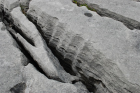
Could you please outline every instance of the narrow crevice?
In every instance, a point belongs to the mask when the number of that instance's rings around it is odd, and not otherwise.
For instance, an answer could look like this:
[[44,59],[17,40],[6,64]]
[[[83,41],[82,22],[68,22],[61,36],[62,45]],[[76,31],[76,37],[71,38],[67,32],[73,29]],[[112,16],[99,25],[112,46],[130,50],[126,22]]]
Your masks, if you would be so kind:
[[[98,80],[93,77],[91,77],[87,78],[84,74],[80,73],[81,76],[80,81],[85,85],[89,92],[91,92],[96,93],[100,85],[100,88],[102,86],[103,87],[102,90],[103,88],[105,92],[106,91],[108,93],[108,92],[111,93],[106,86],[105,86],[101,80]],[[98,87],[97,88],[97,86],[98,86]]]
[[14,31],[13,27],[8,26],[10,25],[4,18],[3,22],[5,25],[7,29],[11,35],[15,41],[16,41],[20,48],[19,48],[22,53],[26,56],[29,61],[36,69],[37,70],[41,73],[45,75],[47,77],[45,74],[45,72],[41,69],[37,63],[31,56],[28,52],[23,46],[20,41],[17,40],[12,34],[13,33],[10,33],[12,29],[12,31]]
[[[60,53],[59,52],[56,48],[57,47],[54,47],[50,45],[49,44],[49,40],[45,40],[46,42],[46,43],[53,54],[59,61],[61,66],[63,67],[66,72],[74,76],[78,75],[77,74],[77,72],[76,72],[72,69],[72,65],[67,63],[68,59],[67,61],[64,57],[65,56]],[[100,83],[102,84],[102,82],[98,80],[94,79],[95,80],[91,79],[93,80],[90,79],[90,80],[86,77],[84,75],[80,75],[80,80],[74,80],[73,79],[72,84],[76,84],[75,83],[80,81],[81,82],[85,85],[88,91],[91,92],[95,93],[97,90],[96,85],[93,84]],[[32,16],[26,15],[26,16],[30,22],[31,22],[35,25],[37,29],[40,33],[44,39],[45,39],[45,38],[43,34],[42,29],[41,30],[40,26],[38,26],[37,22],[38,21],[32,18],[30,17]]]
[[85,77],[85,76],[81,74],[81,80],[80,81],[85,85],[89,92],[91,92],[96,93],[97,89],[95,85],[92,83],[95,83],[95,81],[90,81],[86,78],[88,77]]
[[63,67],[66,72],[74,76],[76,76],[76,74],[73,70],[70,64],[69,65],[67,60],[65,60],[61,55],[60,57],[61,54],[54,48],[48,45],[48,46],[51,50],[53,54],[57,57],[59,61],[61,66]]
[[130,93],[134,93],[129,90],[125,88],[124,89]]
[[72,0],[73,2],[74,3],[78,5],[76,6],[86,6],[88,10],[94,11],[95,12],[101,16],[102,17],[108,17],[120,22],[124,24],[127,28],[131,30],[136,29],[140,30],[140,22],[139,22],[135,20],[124,16],[111,11],[107,9],[101,8],[100,9],[99,5],[90,3],[84,0]]
[[[46,41],[46,43],[51,51],[56,58],[57,56],[58,61],[59,59],[60,64],[64,69],[66,72],[74,76],[75,76],[78,74],[73,70],[71,65],[66,62],[68,61],[64,59],[64,55],[63,55],[60,53],[58,53],[60,52],[55,49],[57,48],[49,45],[49,41],[50,40]],[[81,79],[79,80],[74,80],[73,79],[72,84],[76,84],[74,83],[81,81],[86,87],[89,92],[94,93],[95,93],[96,89],[96,88],[93,83],[95,83],[90,81],[85,77],[83,76],[79,78]],[[32,19],[32,18],[29,17],[31,16],[27,16],[27,17],[36,27],[41,34],[44,39],[45,37],[44,38],[43,34],[40,27],[37,25],[37,21]]]
[[[33,46],[35,46],[35,45],[32,39],[28,38],[21,30],[22,29],[20,29],[12,23],[14,23],[15,22],[11,19],[10,15],[4,12],[3,13],[3,20],[2,18],[3,22],[5,20],[7,22],[6,25],[8,22],[9,25],[8,26],[12,27],[12,29],[16,30],[21,36],[25,38],[28,42],[29,43]],[[21,26],[19,25],[18,25],[19,27]]]
[[[64,69],[66,72],[70,74],[75,76],[76,74],[72,69],[72,67],[68,64],[67,63],[66,61],[68,61],[64,59],[63,55],[62,55],[56,50],[57,49],[49,45],[49,41],[44,40],[46,41],[46,43],[55,57],[59,60],[60,64]],[[44,39],[45,37],[44,38],[43,34],[40,27],[37,25],[37,21],[36,20],[32,20],[32,17],[31,19],[28,15],[27,17],[29,20],[30,21],[34,24]]]
[[13,33],[10,33],[11,31],[11,30],[15,32],[16,31],[21,34],[21,36],[25,38],[27,41],[28,42],[32,45],[33,45],[35,44],[31,41],[33,40],[31,40],[26,37],[27,36],[23,34],[21,30],[14,26],[15,25],[11,23],[14,21],[11,20],[9,15],[3,11],[2,14],[3,12],[2,17],[3,18],[2,21],[5,25],[7,29],[9,32],[15,41],[16,41],[20,48],[19,48],[22,53],[26,56],[29,61],[36,69],[37,70],[41,73],[45,75],[47,77],[45,73],[39,66],[36,61],[32,58],[30,54],[23,46],[20,41],[17,40],[12,34]]
[[25,40],[33,46],[35,46],[34,41],[26,36],[22,31],[20,31],[22,30],[17,27],[13,25],[12,28],[13,29],[17,31],[24,39],[27,39]]
[[59,78],[53,78],[49,76],[47,76],[40,66],[39,67],[38,62],[35,62],[37,61],[33,59],[31,55],[28,51],[29,50],[26,50],[21,42],[16,39],[16,36],[15,38],[13,34],[12,36],[12,32],[11,34],[10,32],[15,31],[13,32],[18,33],[25,39],[27,39],[25,40],[31,44],[33,42],[31,42],[25,37],[24,36],[23,34],[22,36],[22,31],[20,34],[20,29],[16,28],[13,23],[13,25],[9,24],[11,23],[11,20],[9,20],[5,17],[4,16],[3,23],[4,23],[6,27],[9,32],[11,35],[14,39],[16,41],[20,48],[19,48],[22,53],[26,56],[29,61],[36,69],[38,71],[44,75],[48,78],[51,79],[64,83],[64,81]]

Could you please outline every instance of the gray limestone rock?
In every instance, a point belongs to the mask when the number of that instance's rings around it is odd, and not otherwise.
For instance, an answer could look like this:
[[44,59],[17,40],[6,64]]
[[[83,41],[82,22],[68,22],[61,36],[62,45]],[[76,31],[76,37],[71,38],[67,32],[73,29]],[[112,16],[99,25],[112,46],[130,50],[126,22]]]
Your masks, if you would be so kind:
[[24,79],[26,83],[26,86],[25,93],[78,93],[77,89],[74,85],[67,83],[63,83],[53,80],[49,79],[37,71],[36,70],[30,63],[29,65],[24,68],[23,71],[23,76],[25,77]]
[[2,23],[0,23],[0,49],[0,93],[69,93],[136,93],[140,93],[140,73],[139,75],[140,67],[140,55],[139,51],[140,47],[139,41],[140,37],[140,24],[138,16],[139,12],[139,2],[135,0],[115,0],[111,1],[107,0],[104,1],[100,0],[35,0],[0,0],[0,19],[7,26],[2,26]]
[[89,2],[87,3],[97,4],[98,5],[102,8],[104,8],[116,13],[124,16],[135,20],[140,22],[140,19],[138,15],[140,15],[140,10],[139,12],[140,4],[140,3],[136,2],[133,1],[135,0],[112,0],[114,1],[110,0],[86,0]]
[[[139,68],[139,61],[136,59],[139,59],[139,53],[134,50],[135,46],[132,40],[137,41],[137,38],[133,37],[132,33],[136,35],[139,33],[139,30],[131,30],[127,28],[121,23],[109,18],[104,18],[100,16],[95,13],[88,10],[84,7],[78,7],[73,4],[70,0],[64,1],[66,0],[54,0],[50,1],[43,0],[41,1],[35,0],[30,2],[30,6],[28,12],[27,10],[27,15],[30,20],[36,24],[36,26],[40,28],[40,32],[46,41],[49,45],[54,50],[57,55],[57,57],[64,61],[64,67],[72,70],[71,74],[78,75],[81,80],[86,83],[87,86],[94,85],[91,87],[95,87],[95,90],[90,90],[96,93],[128,93],[130,92],[135,93],[139,93],[140,89],[139,85],[134,84],[136,83],[139,84],[139,72],[137,72]],[[92,17],[85,16],[84,13],[89,13],[93,15]],[[131,56],[131,60],[128,60],[130,56]],[[137,73],[134,77],[134,72]],[[127,70],[131,68],[131,71]],[[88,85],[87,82],[91,82]],[[137,67],[137,69],[134,68]]]
[[[102,17],[108,17],[114,19],[114,20],[122,22],[125,26],[132,30],[135,29],[139,29],[140,31],[140,22],[138,18],[137,20],[138,16],[135,15],[137,13],[140,11],[136,10],[140,7],[136,4],[138,3],[131,2],[133,1],[123,0],[123,2],[119,0],[110,1],[108,0],[104,1],[98,0],[99,1],[95,0],[86,0],[88,1],[84,0],[73,0],[73,2],[79,6],[86,6],[88,10],[90,10],[96,12],[98,14]],[[127,8],[129,5],[129,7],[131,6],[135,6],[135,7]],[[128,13],[131,14],[133,15],[128,15]],[[121,8],[123,9],[119,9],[119,7]],[[134,16],[134,14],[136,17],[132,17]],[[125,3],[124,4],[124,5],[121,4]],[[115,4],[115,8],[114,6]],[[125,12],[124,10],[125,8]],[[131,10],[132,9],[134,10]]]
[[[36,62],[39,68],[42,69],[43,73],[50,79],[52,79],[63,82],[68,83],[72,83],[73,79],[74,81],[76,77],[73,76],[66,72],[60,64],[58,60],[56,59],[48,48],[46,44],[44,42],[42,38],[38,32],[37,28],[24,16],[20,10],[19,6],[18,8],[13,9],[13,12],[12,10],[10,14],[9,12],[9,18],[8,18],[12,24],[12,27],[16,30],[14,31],[10,29],[9,30],[10,32],[17,41],[20,42],[23,47],[29,54],[32,58],[34,63],[35,62]],[[86,93],[88,92],[87,90],[82,83],[76,86],[76,87],[73,85],[77,90],[77,92],[75,93]],[[80,89],[82,86],[84,91],[82,92],[80,90]],[[35,90],[38,91],[40,91],[40,89]],[[44,80],[45,79],[42,79],[42,83]],[[62,91],[66,91],[65,89]],[[38,86],[37,84],[36,88]],[[68,84],[64,85],[65,86]],[[48,91],[47,89],[46,91]]]
[[22,74],[22,70],[21,72],[22,66],[22,62],[25,61],[23,62],[27,61],[24,56],[24,58],[23,57],[24,55],[23,54],[16,46],[17,46],[14,39],[13,39],[9,33],[6,29],[3,29],[3,25],[1,21],[0,24],[0,93],[9,93],[11,88],[15,85],[22,82],[23,81]]
[[10,11],[16,7],[19,6],[19,0],[0,0],[0,3],[3,7],[5,11]]
[[[19,33],[20,35],[18,35],[14,33],[13,33],[15,37],[19,37],[17,39],[22,43],[25,48],[29,53],[33,59],[34,60],[36,61],[39,66],[45,73],[49,78],[59,79],[64,82],[71,82],[70,77],[71,79],[71,76],[65,72],[59,63],[59,61],[52,55],[47,46],[44,42],[37,29],[26,17],[26,16],[23,15],[25,14],[22,14],[19,7],[17,8],[16,8],[12,11],[10,17],[11,15],[11,20],[13,20],[13,25],[17,31],[16,33]],[[20,39],[19,39],[20,37],[22,38]],[[22,39],[25,38],[25,40]],[[22,36],[20,36],[21,34]],[[66,77],[68,78],[65,78]]]

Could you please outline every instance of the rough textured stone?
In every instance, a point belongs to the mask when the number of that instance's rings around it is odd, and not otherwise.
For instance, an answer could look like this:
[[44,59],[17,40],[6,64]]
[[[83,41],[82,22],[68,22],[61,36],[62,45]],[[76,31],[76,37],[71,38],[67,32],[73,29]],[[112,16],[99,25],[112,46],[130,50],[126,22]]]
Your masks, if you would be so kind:
[[[139,16],[133,17],[138,14],[139,2],[135,0],[127,0],[117,1],[115,0],[111,1],[107,0],[103,1],[87,0],[9,0],[0,0],[0,16],[2,20],[6,26],[1,27],[1,31],[10,31],[6,33],[0,32],[1,44],[0,60],[2,60],[0,71],[2,72],[0,75],[0,85],[1,87],[0,92],[5,93],[9,92],[16,93],[31,93],[29,92],[38,93],[89,93],[87,92],[96,93],[139,93],[140,89],[139,71],[140,71],[139,43],[140,25],[138,17]],[[16,42],[11,38],[12,36],[16,41]],[[87,6],[85,7],[77,7],[79,6]],[[115,7],[114,4],[118,4]],[[120,11],[118,7],[121,7]],[[132,8],[135,11],[131,11]],[[20,7],[16,7],[20,5]]]
[[22,79],[22,75],[21,71],[22,65],[23,62],[21,61],[27,61],[23,59],[23,55],[19,50],[16,43],[6,29],[2,23],[0,21],[0,93],[9,93],[10,89],[11,88],[15,85],[23,81]]
[[140,19],[138,15],[140,15],[140,10],[139,12],[140,7],[140,3],[136,2],[133,0],[112,0],[114,1],[110,0],[86,0],[90,3],[97,4],[98,5],[102,8],[104,8],[116,13],[117,13],[126,17],[128,17],[132,19],[136,20],[140,22]]
[[[73,79],[74,81],[76,77],[70,75],[69,73],[65,72],[65,71],[59,63],[59,61],[55,58],[42,39],[42,38],[38,32],[36,28],[24,15],[20,10],[19,6],[18,8],[13,9],[13,12],[12,10],[10,14],[9,12],[9,18],[7,18],[10,22],[13,29],[14,27],[14,30],[13,30],[9,28],[9,30],[10,32],[17,41],[21,43],[20,44],[29,54],[32,58],[33,59],[32,62],[34,64],[33,62],[36,62],[40,70],[41,68],[43,72],[49,79],[52,79],[63,82],[72,83]],[[72,85],[71,86],[75,87],[77,92],[75,93],[85,93],[89,92],[87,90],[82,83],[76,86]],[[64,90],[62,89],[62,90],[60,89],[61,92],[69,90],[70,89],[66,89],[63,87],[68,85],[66,83],[62,88],[64,88]],[[10,90],[12,91],[18,91],[18,88],[16,88],[17,85]],[[44,78],[39,84],[45,87],[42,82],[44,82]],[[80,91],[81,87],[82,87],[84,91]],[[41,89],[37,89],[36,91],[41,91]],[[34,87],[34,88],[39,86],[38,85]],[[51,91],[50,93],[53,91],[51,90],[49,91]],[[36,76],[36,77],[40,78],[37,76]],[[49,90],[44,90],[47,91]],[[37,93],[39,92],[34,92]]]
[[[21,13],[20,8],[15,8],[11,13],[11,20],[13,20],[13,22],[12,22],[16,29],[17,29],[17,33],[21,34],[23,36],[19,36],[19,38],[22,37],[24,37],[27,41],[24,40],[24,43],[21,38],[20,41],[23,45],[25,48],[36,62],[49,78],[60,79],[64,82],[69,82],[66,80],[67,78],[69,81],[70,82],[70,75],[65,72],[64,71],[63,69],[56,58],[50,53],[49,49],[47,49],[47,46],[42,39],[36,28],[24,15],[24,14]],[[51,63],[46,63],[49,62]],[[27,46],[26,44],[27,42]],[[65,74],[63,75],[61,74]],[[16,34],[15,35],[16,37]],[[51,57],[52,56],[52,59]],[[52,60],[53,59],[55,60]],[[63,77],[64,76],[65,76],[65,77]],[[66,78],[65,78],[66,77],[68,77]]]
[[[89,1],[83,0],[72,0],[73,2],[79,6],[86,6],[88,10],[94,11],[95,12],[101,16],[102,17],[108,17],[114,19],[114,20],[122,22],[125,26],[132,30],[135,29],[139,29],[140,31],[140,23],[137,19],[136,21],[137,18],[132,17],[135,15],[132,16],[128,15],[129,16],[125,16],[128,14],[126,14],[128,10],[128,13],[130,13],[130,8],[127,8],[125,13],[124,11],[123,11],[117,7],[113,7],[115,3],[116,4],[118,4],[115,6],[120,6],[122,8],[126,8],[128,6],[133,6],[132,2],[133,4],[133,2],[127,0],[125,4],[123,5],[122,5],[125,0],[122,2],[118,0],[116,2],[115,0],[111,2],[111,4],[109,3],[111,5],[108,5],[109,0],[106,0],[105,2],[107,3],[103,3],[104,1],[97,1],[99,3],[95,3],[97,2],[93,0],[94,1],[87,0]],[[134,9],[133,14],[134,12],[134,14],[138,12],[136,11],[140,12],[136,9],[138,9],[138,6],[134,6],[136,7],[132,9]],[[111,11],[112,9],[117,10],[119,10],[119,12],[117,11],[118,12],[114,11]],[[105,5],[106,4],[107,7],[102,7],[102,5]]]
[[67,83],[62,83],[57,81],[51,80],[46,77],[37,71],[36,70],[30,63],[29,65],[24,68],[23,71],[23,76],[25,77],[24,79],[26,82],[26,86],[25,93],[31,93],[29,92],[34,93],[78,93],[77,89],[74,85]]
[[[40,30],[44,38],[49,45],[50,43],[50,47],[55,47],[56,51],[58,51],[58,58],[61,54],[63,60],[64,58],[65,63],[73,68],[75,74],[80,74],[83,80],[86,76],[88,82],[92,81],[94,86],[97,88],[96,92],[102,93],[113,92],[127,93],[130,91],[133,93],[137,93],[139,90],[139,86],[135,85],[132,85],[136,83],[139,84],[139,65],[139,56],[135,49],[136,49],[134,42],[135,42],[139,39],[132,35],[139,33],[139,30],[130,30],[123,25],[123,24],[119,22],[109,18],[105,18],[100,16],[95,13],[88,10],[84,7],[78,7],[74,5],[71,1],[55,0],[52,1],[46,0],[41,1],[35,0],[30,2],[30,6],[27,14],[28,18],[34,22],[42,30]],[[93,15],[92,17],[88,17],[83,14],[85,13],[89,13]],[[82,34],[78,38],[77,34]],[[66,24],[65,28],[62,24]],[[134,77],[134,72],[137,73]],[[59,35],[55,34],[59,32]],[[131,41],[132,37],[134,41]],[[60,25],[62,25],[61,28],[60,30]],[[90,43],[86,42],[89,40]]]

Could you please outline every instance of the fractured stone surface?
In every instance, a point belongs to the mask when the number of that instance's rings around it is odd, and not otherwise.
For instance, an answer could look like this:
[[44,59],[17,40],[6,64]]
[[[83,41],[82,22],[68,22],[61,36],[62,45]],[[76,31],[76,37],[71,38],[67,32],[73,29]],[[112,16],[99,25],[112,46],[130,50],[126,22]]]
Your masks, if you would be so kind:
[[[140,32],[139,27],[139,19],[135,15],[139,14],[138,7],[139,2],[134,1],[118,0],[111,1],[107,0],[106,1],[76,0],[77,2],[86,1],[89,6],[91,2],[100,6],[93,5],[96,9],[100,10],[95,12],[89,10],[85,7],[79,7],[70,0],[24,0],[10,0],[12,1],[4,0],[0,0],[1,8],[0,12],[2,21],[6,24],[7,27],[2,27],[2,23],[0,24],[1,28],[0,36],[1,40],[1,50],[0,54],[1,66],[0,68],[2,72],[0,75],[0,85],[3,87],[0,90],[2,93],[6,93],[11,91],[13,93],[27,93],[31,92],[36,93],[86,93],[90,92],[93,93],[139,93],[140,89],[139,70],[140,72],[139,41],[139,36]],[[115,13],[110,16],[116,14],[115,18],[122,17],[116,21],[111,18],[107,16],[111,13],[111,11]],[[136,11],[131,11],[131,8],[124,9],[129,6]],[[104,14],[108,17],[103,17],[99,14]],[[125,24],[124,22],[133,22],[129,24]],[[117,4],[116,6],[112,8],[113,4]],[[133,19],[131,20],[127,19],[126,17]],[[118,7],[122,7],[120,11]],[[99,11],[101,10],[108,10],[106,11]],[[8,30],[11,33],[9,35]],[[20,3],[20,8],[18,7]],[[24,56],[26,55],[28,59]],[[133,14],[129,13],[133,12]],[[15,43],[14,38],[16,41]]]
[[[80,8],[74,5],[71,1],[67,0],[67,2],[62,0],[55,0],[51,1],[47,0],[48,2],[46,3],[45,4],[46,0],[42,1],[39,1],[35,0],[30,2],[30,6],[26,16],[30,17],[28,18],[38,25],[42,31],[43,32],[41,32],[47,43],[48,41],[50,45],[51,46],[56,47],[56,51],[58,51],[63,57],[65,61],[66,59],[67,64],[72,65],[75,70],[79,67],[82,71],[82,74],[87,68],[82,67],[84,66],[82,65],[88,66],[86,67],[92,66],[90,71],[95,74],[95,72],[98,77],[101,77],[96,80],[100,80],[104,83],[106,87],[111,87],[106,91],[110,91],[117,92],[119,91],[128,93],[127,89],[135,93],[136,93],[140,90],[134,90],[136,89],[130,87],[131,84],[127,82],[135,83],[139,84],[139,76],[139,63],[139,53],[135,50],[136,48],[134,42],[137,42],[138,38],[133,37],[134,34],[138,36],[139,30],[131,30],[126,27],[121,23],[112,19],[103,17],[101,17],[95,13],[88,10],[84,7],[80,7]],[[80,34],[80,38],[81,38],[82,36],[83,40],[78,39],[77,41],[75,38],[75,44],[78,40],[80,42],[77,43],[81,45],[73,45],[71,41],[73,40],[76,34]],[[112,79],[111,83],[112,82],[114,85],[113,81],[119,82],[116,86],[115,84],[116,89],[111,89],[112,86],[111,86],[106,83],[106,85],[104,81],[111,80]],[[63,29],[63,25],[62,25],[60,30],[57,30],[59,26],[58,24],[67,24],[66,25]],[[62,37],[57,37],[55,40],[55,36],[58,31]],[[94,16],[90,17],[84,15],[85,13],[89,13]],[[106,72],[111,71],[110,73],[114,73],[115,74],[103,73],[99,73],[104,71]],[[126,84],[127,88],[120,82],[123,82],[123,81],[129,84]],[[85,63],[80,66],[79,60],[85,62]],[[87,72],[86,73],[85,71],[84,76],[88,77]],[[117,88],[121,86],[122,86],[122,90]],[[135,77],[133,72],[137,73]],[[73,66],[77,63],[76,68]],[[93,70],[94,66],[97,71]],[[66,30],[62,34],[61,31]],[[72,35],[68,34],[68,32],[72,34],[74,35]],[[113,75],[110,77],[110,76],[108,78],[108,75]],[[88,39],[91,44],[89,43],[88,45]],[[102,76],[106,80],[101,80],[103,79]],[[91,48],[91,50],[89,46],[93,46]],[[77,60],[77,62],[75,63],[75,61],[73,60]],[[97,64],[93,63],[97,61]],[[94,78],[96,77],[94,76],[90,76]],[[116,77],[117,75],[117,78],[113,78],[112,77]],[[125,81],[124,78],[128,79]],[[60,42],[58,43],[56,45],[56,42]],[[87,63],[87,62],[91,62],[92,63]],[[117,80],[122,79],[121,81]],[[88,51],[92,51],[91,53]],[[105,57],[101,56],[105,55]],[[99,65],[99,67],[97,66],[95,65]],[[97,88],[98,86],[95,85]],[[122,74],[123,72],[124,76]],[[99,87],[101,87],[100,84]],[[81,44],[79,43],[82,42]],[[85,45],[85,50],[84,48]],[[132,70],[127,70],[130,69]],[[102,90],[105,91],[107,90]],[[83,50],[82,49],[83,46]],[[82,54],[83,51],[83,55]]]

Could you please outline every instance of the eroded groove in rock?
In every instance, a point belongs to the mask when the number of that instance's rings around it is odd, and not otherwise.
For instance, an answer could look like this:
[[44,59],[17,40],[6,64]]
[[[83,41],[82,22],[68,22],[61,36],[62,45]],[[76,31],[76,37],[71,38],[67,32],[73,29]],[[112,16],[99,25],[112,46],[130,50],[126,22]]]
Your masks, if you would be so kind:
[[[124,78],[122,73],[120,69],[117,66],[117,65],[112,62],[108,59],[101,53],[94,48],[91,43],[87,41],[85,43],[84,40],[85,38],[81,37],[83,36],[76,36],[76,34],[75,33],[71,33],[65,29],[66,28],[62,26],[63,29],[59,30],[60,36],[59,38],[57,34],[54,33],[57,33],[57,30],[60,23],[59,22],[55,22],[54,24],[54,20],[58,18],[56,18],[44,13],[37,13],[36,10],[38,8],[33,7],[28,9],[30,10],[27,12],[27,16],[32,22],[36,24],[37,27],[39,27],[39,30],[42,35],[46,41],[49,46],[52,50],[53,51],[55,50],[54,54],[61,60],[62,64],[66,64],[70,67],[72,68],[68,69],[73,71],[75,75],[79,76],[80,80],[86,85],[90,92],[91,91],[97,93],[113,93],[117,92],[122,93],[129,93],[126,89],[130,90],[133,93],[138,93],[136,92],[140,91],[140,87],[136,85],[134,85],[129,82]],[[42,14],[44,14],[46,15],[42,20],[46,21],[45,24],[40,22]],[[77,51],[79,47],[82,47],[80,51],[77,55]],[[50,29],[50,24],[53,27],[51,28]],[[65,33],[61,33],[63,32],[64,29],[65,31]],[[63,34],[63,37],[61,37],[61,34]],[[79,45],[83,44],[83,47]],[[63,65],[65,69],[65,67],[67,65]],[[92,91],[91,87],[94,88]],[[48,19],[52,19],[53,20],[48,20]],[[118,76],[122,76],[121,78]],[[93,86],[90,87],[90,84],[91,85]],[[44,28],[47,27],[49,28]],[[56,38],[55,36],[56,34]],[[54,39],[55,37],[55,41]],[[76,59],[75,57],[76,55]]]
[[74,3],[75,3],[79,6],[86,6],[87,8],[88,9],[95,12],[101,16],[108,17],[121,22],[127,27],[132,30],[135,29],[139,29],[140,31],[140,22],[130,18],[124,16],[111,11],[107,9],[102,8],[101,9],[99,5],[95,4],[93,4],[85,0],[72,0],[73,2]]

